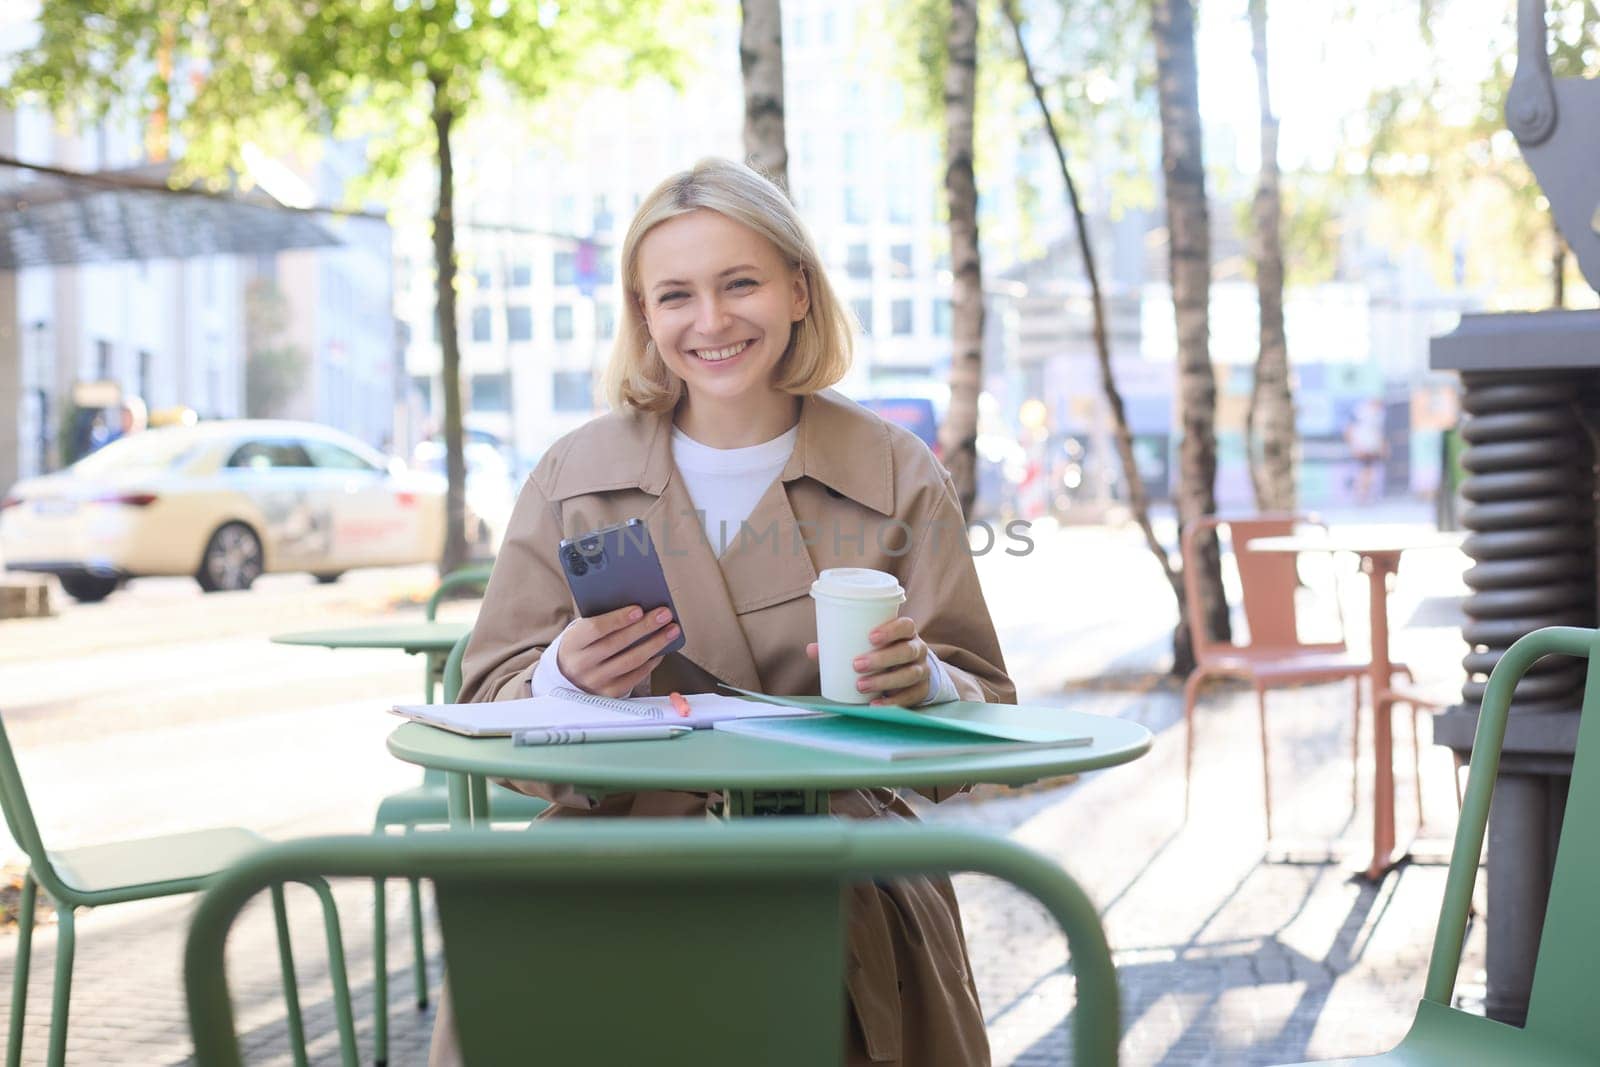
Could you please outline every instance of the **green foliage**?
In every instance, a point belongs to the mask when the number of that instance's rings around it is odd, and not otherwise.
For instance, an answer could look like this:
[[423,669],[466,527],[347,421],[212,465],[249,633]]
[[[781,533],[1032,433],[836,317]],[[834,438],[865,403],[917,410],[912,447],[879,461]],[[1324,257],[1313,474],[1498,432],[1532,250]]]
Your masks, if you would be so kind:
[[[704,0],[669,5],[667,0],[593,0],[565,5],[546,0],[271,0],[228,3],[194,0],[42,0],[39,40],[8,73],[1,99],[41,99],[62,113],[101,115],[119,105],[141,117],[167,107],[184,141],[184,175],[220,183],[241,166],[244,145],[254,143],[270,152],[291,152],[324,137],[362,139],[368,148],[370,187],[385,184],[434,144],[431,117],[436,98],[460,120],[473,113],[491,84],[524,101],[539,101],[567,85],[620,84],[640,76],[675,74],[681,61],[680,39],[707,6]],[[159,71],[164,47],[170,50],[176,76],[169,85]]]
[[[1280,229],[1284,260],[1285,287],[1316,285],[1336,279],[1340,273],[1342,244],[1347,228],[1355,223],[1349,216],[1354,200],[1352,194],[1355,181],[1346,175],[1303,170],[1280,175],[1280,197],[1282,213]],[[1233,202],[1234,221],[1240,235],[1248,241],[1254,234],[1253,199],[1245,198]],[[1253,257],[1245,257],[1244,266],[1252,279],[1256,271]]]
[[[1421,9],[1418,39],[1428,46],[1428,63],[1374,88],[1364,129],[1355,138],[1366,180],[1378,198],[1370,219],[1378,237],[1411,242],[1427,250],[1435,275],[1443,282],[1462,266],[1466,284],[1491,289],[1502,297],[1522,291],[1548,292],[1554,232],[1545,202],[1506,125],[1502,108],[1515,66],[1515,4],[1489,9],[1467,0],[1432,0]],[[1551,66],[1556,77],[1593,77],[1600,73],[1600,5],[1594,0],[1549,0]],[[1485,78],[1462,80],[1462,55],[1447,48],[1445,42],[1460,39],[1460,32],[1446,33],[1452,22],[1472,24],[1493,57]],[[1474,55],[1471,68],[1480,69],[1483,61]]]

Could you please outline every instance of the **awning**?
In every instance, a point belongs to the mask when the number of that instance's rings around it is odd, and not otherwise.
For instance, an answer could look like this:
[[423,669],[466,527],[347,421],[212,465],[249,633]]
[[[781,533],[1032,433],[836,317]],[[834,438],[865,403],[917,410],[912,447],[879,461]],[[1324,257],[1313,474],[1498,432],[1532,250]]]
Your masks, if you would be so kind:
[[256,255],[340,244],[309,213],[288,208],[258,189],[244,194],[170,188],[166,183],[170,165],[81,174],[52,168],[31,168],[0,160],[0,271],[37,266],[227,254]]

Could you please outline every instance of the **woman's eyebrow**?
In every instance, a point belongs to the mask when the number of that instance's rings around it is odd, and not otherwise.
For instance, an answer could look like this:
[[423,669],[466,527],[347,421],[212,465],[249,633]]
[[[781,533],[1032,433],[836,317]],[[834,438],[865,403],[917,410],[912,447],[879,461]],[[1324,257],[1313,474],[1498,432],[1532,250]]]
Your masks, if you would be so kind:
[[[741,264],[722,271],[716,276],[720,278],[733,274],[748,271],[757,271],[757,267],[750,264]],[[690,284],[687,280],[676,279],[668,279],[659,281],[652,286],[652,290],[670,286],[684,286]]]

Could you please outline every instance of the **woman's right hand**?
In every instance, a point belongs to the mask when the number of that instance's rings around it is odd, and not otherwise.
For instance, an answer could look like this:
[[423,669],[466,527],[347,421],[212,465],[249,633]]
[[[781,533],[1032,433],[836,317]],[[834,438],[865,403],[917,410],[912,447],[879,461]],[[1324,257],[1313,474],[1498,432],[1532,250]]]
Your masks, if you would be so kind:
[[679,629],[669,609],[662,607],[646,613],[636,604],[593,617],[577,619],[563,632],[557,652],[556,664],[561,674],[587,692],[610,697],[625,697],[662,662],[664,648],[678,637]]

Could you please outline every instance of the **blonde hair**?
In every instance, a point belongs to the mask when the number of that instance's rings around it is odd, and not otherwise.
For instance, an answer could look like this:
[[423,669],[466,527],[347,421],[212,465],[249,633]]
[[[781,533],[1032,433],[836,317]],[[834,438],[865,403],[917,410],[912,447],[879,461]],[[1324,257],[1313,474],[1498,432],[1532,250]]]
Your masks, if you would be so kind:
[[603,393],[612,408],[627,407],[654,412],[671,411],[682,396],[683,382],[670,371],[652,344],[643,314],[637,254],[644,237],[659,224],[697,210],[711,210],[745,226],[771,242],[790,268],[803,273],[809,286],[809,307],[804,317],[794,325],[789,346],[779,362],[775,387],[794,395],[812,394],[836,383],[847,373],[852,355],[851,324],[825,274],[814,241],[785,194],[772,181],[746,165],[718,158],[707,158],[660,183],[641,204],[624,238],[620,266],[625,301],[604,380]]

